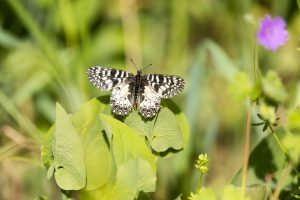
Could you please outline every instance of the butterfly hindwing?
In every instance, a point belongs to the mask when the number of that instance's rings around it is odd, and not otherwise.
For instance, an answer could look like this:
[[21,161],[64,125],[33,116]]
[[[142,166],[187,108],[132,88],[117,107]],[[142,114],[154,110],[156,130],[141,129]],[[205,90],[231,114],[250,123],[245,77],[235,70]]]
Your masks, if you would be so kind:
[[170,98],[178,94],[183,90],[185,82],[183,81],[185,80],[180,77],[176,76],[163,75],[157,74],[147,74],[143,76],[143,77],[148,80],[149,83],[157,94],[162,98]]
[[113,88],[118,84],[123,82],[128,78],[133,77],[135,76],[131,73],[121,70],[111,68],[107,68],[98,66],[93,66],[95,67],[90,67],[87,72],[88,78],[90,82],[98,88],[103,91],[111,90]]
[[147,81],[143,84],[141,84],[141,86],[139,94],[139,111],[145,118],[149,118],[155,116],[157,113],[160,107],[160,103],[161,99],[159,95],[153,88],[150,84],[149,81]]
[[115,114],[123,116],[128,114],[132,109],[132,82],[130,83],[126,81],[118,84],[112,89],[112,93],[110,99],[110,103],[112,107],[112,110]]

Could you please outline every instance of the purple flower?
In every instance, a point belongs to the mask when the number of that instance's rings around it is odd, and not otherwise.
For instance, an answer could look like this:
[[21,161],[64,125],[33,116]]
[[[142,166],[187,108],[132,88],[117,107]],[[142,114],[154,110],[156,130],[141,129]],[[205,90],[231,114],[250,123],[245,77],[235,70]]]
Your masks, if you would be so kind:
[[279,46],[281,46],[285,44],[288,38],[288,33],[286,30],[286,23],[280,16],[272,18],[271,16],[267,15],[265,17],[260,20],[260,27],[258,31],[256,36],[259,44],[268,49],[274,52],[275,51],[277,50]]

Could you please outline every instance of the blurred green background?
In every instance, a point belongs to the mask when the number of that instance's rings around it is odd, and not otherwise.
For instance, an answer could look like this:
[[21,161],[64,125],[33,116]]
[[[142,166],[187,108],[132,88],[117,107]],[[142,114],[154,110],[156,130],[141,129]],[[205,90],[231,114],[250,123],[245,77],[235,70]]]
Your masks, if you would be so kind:
[[[299,52],[295,51],[299,44],[300,18],[296,1],[277,1],[265,0],[261,1],[239,0],[171,0],[167,1],[125,0],[114,1],[92,0],[3,0],[0,3],[0,169],[0,199],[31,199],[43,195],[56,200],[59,196],[59,190],[54,181],[46,179],[46,171],[40,161],[40,146],[44,135],[55,119],[55,104],[58,100],[69,114],[76,111],[87,101],[101,93],[88,82],[86,75],[87,68],[96,65],[124,69],[135,73],[136,69],[130,61],[131,57],[140,68],[153,64],[143,73],[157,73],[178,75],[186,79],[186,87],[183,93],[173,99],[185,113],[190,125],[190,140],[184,151],[172,157],[158,160],[158,176],[157,191],[151,196],[155,199],[173,199],[181,193],[186,195],[195,190],[199,175],[193,166],[198,154],[204,152],[208,153],[210,169],[204,180],[204,185],[218,189],[229,183],[241,166],[242,160],[243,133],[246,115],[245,103],[234,101],[228,92],[228,86],[237,70],[252,73],[254,61],[255,36],[259,18],[268,13],[273,16],[281,15],[288,23],[289,42],[275,54],[258,47],[260,68],[263,74],[269,69],[277,70],[291,94],[299,87],[300,65]],[[253,129],[251,136],[251,147],[260,139],[265,136],[261,129]]]

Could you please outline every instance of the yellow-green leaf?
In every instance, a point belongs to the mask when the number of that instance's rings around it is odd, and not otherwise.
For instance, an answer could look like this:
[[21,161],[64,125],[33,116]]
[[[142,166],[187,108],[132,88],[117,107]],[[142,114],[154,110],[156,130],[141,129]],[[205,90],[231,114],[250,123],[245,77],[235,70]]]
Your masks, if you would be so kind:
[[61,106],[57,102],[56,109],[56,122],[53,141],[52,147],[54,162],[55,174],[54,172],[56,182],[61,189],[66,190],[78,190],[84,188],[86,184],[86,173],[84,159],[84,152],[82,144],[79,136],[77,132],[74,127],[70,118]]

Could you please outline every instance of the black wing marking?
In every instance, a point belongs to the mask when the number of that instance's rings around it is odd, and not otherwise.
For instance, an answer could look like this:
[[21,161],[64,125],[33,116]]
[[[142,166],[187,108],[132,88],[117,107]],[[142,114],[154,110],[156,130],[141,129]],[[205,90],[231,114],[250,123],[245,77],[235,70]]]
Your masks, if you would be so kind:
[[110,68],[106,68],[98,66],[93,66],[95,67],[90,67],[87,71],[87,75],[89,80],[92,84],[98,88],[103,91],[110,90],[116,86],[118,84],[124,82],[127,78],[131,77],[135,77],[134,76],[132,73],[121,70]]
[[183,78],[176,76],[163,75],[155,74],[147,74],[142,77],[145,79],[149,82],[149,84],[158,95],[162,98],[170,98],[180,93],[184,88],[185,83]]

